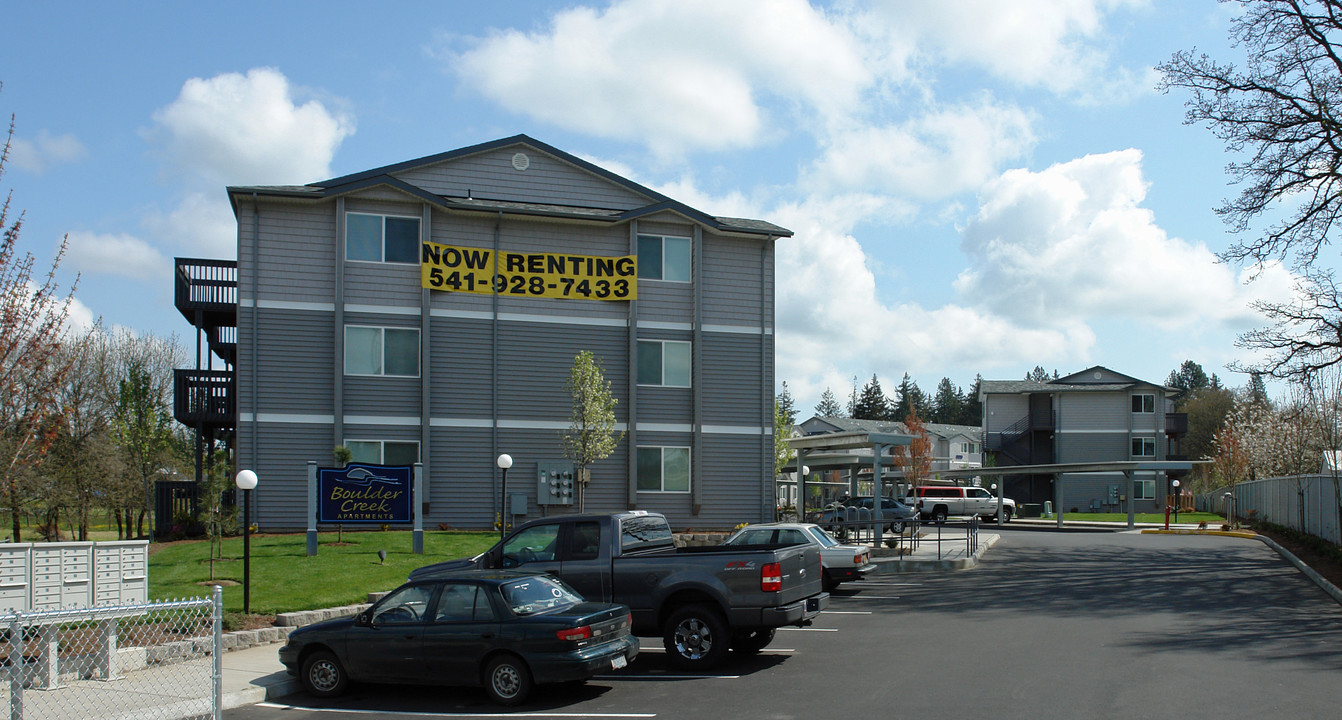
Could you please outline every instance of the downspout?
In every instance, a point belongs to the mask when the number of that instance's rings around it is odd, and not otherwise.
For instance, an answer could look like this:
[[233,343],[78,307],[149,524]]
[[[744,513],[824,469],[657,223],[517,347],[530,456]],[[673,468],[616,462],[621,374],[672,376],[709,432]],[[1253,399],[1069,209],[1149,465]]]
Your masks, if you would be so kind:
[[702,368],[703,278],[703,247],[702,226],[695,225],[694,244],[692,260],[694,278],[692,348],[692,416],[691,513],[697,517],[701,512],[703,495],[702,452],[704,446],[702,424]]
[[336,200],[336,221],[337,243],[335,265],[335,284],[333,300],[333,346],[334,350],[333,367],[333,446],[344,445],[343,432],[343,385],[345,348],[344,317],[344,260],[346,253],[346,236],[345,199],[339,196]]
[[[429,374],[431,354],[430,350],[432,337],[431,329],[431,289],[421,288],[421,319],[420,372],[421,394],[421,423],[419,459],[425,476],[421,489],[422,495],[414,500],[420,504],[419,517],[424,518],[430,510],[432,477],[431,448],[432,435],[431,428],[431,390],[432,386]],[[428,242],[431,236],[432,208],[426,202],[422,207],[421,230],[421,254],[424,243]]]
[[[637,418],[638,414],[637,353],[637,336],[638,300],[629,301],[628,314],[627,360],[626,360],[628,391],[628,417],[626,433],[628,445],[626,501],[628,510],[637,509],[638,496],[637,491]],[[630,254],[637,256],[638,220],[630,223],[629,238]]]
[[[498,383],[498,357],[499,311],[499,284],[492,282],[491,353],[491,453],[488,464],[492,469],[499,454]],[[499,210],[493,234],[494,279],[499,277],[499,259],[501,239],[501,225],[504,214]],[[496,510],[501,527],[506,526],[506,519],[504,518],[505,500],[500,493],[491,492],[491,496],[499,495]]]
[[[253,191],[253,219],[251,283],[252,294],[250,360],[252,375],[250,406],[252,411],[252,429],[250,441],[251,467],[258,467],[259,401],[258,333],[259,329],[259,194]],[[249,505],[255,501],[255,493],[248,502]]]
[[[778,442],[777,438],[772,438],[773,418],[772,400],[774,384],[773,373],[767,372],[769,368],[767,350],[769,319],[768,288],[766,288],[768,251],[775,238],[769,234],[762,244],[760,270],[761,295],[760,300],[760,358],[762,382],[760,386],[761,390],[761,406],[763,421],[761,428],[761,466],[765,468],[764,489],[761,498],[763,504],[760,510],[762,519],[774,518],[777,501],[776,481],[773,476],[774,456],[770,441]],[[800,509],[804,505],[798,504],[800,522],[805,519]],[[801,467],[798,463],[798,476],[801,476]],[[801,485],[800,480],[798,486],[800,492]],[[803,501],[799,495],[798,502]]]

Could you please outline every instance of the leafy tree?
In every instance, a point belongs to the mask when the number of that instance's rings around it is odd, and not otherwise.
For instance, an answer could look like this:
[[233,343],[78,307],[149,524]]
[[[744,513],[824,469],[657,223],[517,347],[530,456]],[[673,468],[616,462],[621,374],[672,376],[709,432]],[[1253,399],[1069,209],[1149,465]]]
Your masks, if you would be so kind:
[[585,497],[590,478],[588,466],[608,457],[623,438],[625,432],[615,432],[615,409],[618,402],[611,390],[610,382],[605,379],[599,360],[589,351],[581,351],[574,359],[565,388],[572,398],[572,413],[569,429],[562,434],[563,456],[574,462],[577,473],[580,512],[585,511]]
[[[1210,459],[1215,455],[1217,448],[1215,439],[1229,416],[1234,411],[1236,402],[1234,392],[1223,388],[1214,388],[1210,386],[1193,392],[1179,401],[1178,408],[1188,416],[1188,431],[1180,443],[1183,454],[1194,460]],[[1194,474],[1208,472],[1196,466]]]
[[907,434],[915,436],[910,446],[894,446],[894,464],[904,471],[904,481],[911,486],[920,484],[929,477],[933,458],[932,442],[924,427],[923,422],[915,406],[908,406],[903,422],[907,429]]
[[[66,250],[68,239],[63,239],[42,282],[34,282],[35,258],[31,253],[18,251],[24,215],[11,219],[12,190],[0,208],[0,342],[0,488],[12,519],[12,541],[21,542],[21,518],[25,497],[21,473],[38,468],[59,433],[64,412],[57,396],[72,366],[68,355],[61,354],[74,288],[62,298],[55,275]],[[0,179],[5,174],[16,122],[12,118],[0,160]]]
[[888,401],[875,374],[873,374],[872,378],[864,387],[861,394],[855,401],[852,413],[853,419],[876,420],[885,420],[888,416]]
[[786,441],[792,436],[794,425],[787,417],[783,409],[780,399],[776,399],[774,405],[774,476],[782,473],[783,469],[795,454]]
[[[1300,275],[1298,299],[1282,303],[1257,303],[1271,325],[1242,335],[1239,345],[1266,352],[1264,361],[1252,367],[1282,378],[1301,378],[1342,360],[1342,301],[1329,269],[1316,264],[1342,216],[1342,127],[1334,111],[1342,102],[1342,49],[1336,44],[1342,27],[1342,13],[1334,0],[1237,0],[1243,11],[1230,24],[1231,39],[1246,55],[1244,64],[1222,63],[1193,50],[1181,51],[1159,67],[1164,91],[1176,88],[1190,92],[1185,123],[1206,125],[1237,158],[1226,169],[1241,191],[1216,211],[1242,239],[1220,254],[1223,261],[1255,265],[1288,260]],[[1253,232],[1254,221],[1269,217],[1269,225],[1261,232]]]
[[[132,480],[143,488],[135,524],[136,536],[144,534],[142,523],[148,519],[148,507],[152,497],[152,482],[162,469],[170,465],[174,450],[173,423],[169,402],[171,390],[155,384],[155,378],[141,358],[134,358],[129,363],[125,377],[119,381],[117,400],[113,409],[112,438],[120,449]],[[148,533],[152,539],[152,522]]]
[[814,408],[815,415],[822,417],[840,417],[842,414],[842,409],[839,405],[831,389],[827,387],[822,394],[820,401]]

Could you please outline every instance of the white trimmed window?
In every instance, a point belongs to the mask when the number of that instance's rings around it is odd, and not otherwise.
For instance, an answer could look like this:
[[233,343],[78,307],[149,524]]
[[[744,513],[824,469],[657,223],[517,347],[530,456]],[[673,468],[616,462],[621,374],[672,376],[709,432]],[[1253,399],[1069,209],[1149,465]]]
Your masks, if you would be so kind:
[[639,279],[691,282],[691,238],[683,237],[639,234],[638,239],[638,275]]
[[679,387],[691,387],[691,343],[683,341],[638,340],[638,358],[637,381],[639,385]]
[[1155,412],[1155,394],[1132,394],[1131,398],[1132,412],[1148,414]]
[[390,376],[417,377],[419,373],[419,352],[420,338],[418,329],[347,325],[345,329],[345,357],[344,366],[346,375]]
[[347,440],[345,445],[351,452],[351,461],[365,463],[399,466],[405,466],[412,465],[419,461],[419,442],[371,440]]
[[1156,442],[1154,438],[1132,438],[1131,443],[1131,453],[1133,457],[1155,457],[1156,451]]
[[417,264],[420,260],[420,218],[359,213],[350,212],[345,215],[345,256],[347,260],[393,263]]
[[637,449],[637,490],[643,492],[690,492],[690,447],[654,447],[642,446]]

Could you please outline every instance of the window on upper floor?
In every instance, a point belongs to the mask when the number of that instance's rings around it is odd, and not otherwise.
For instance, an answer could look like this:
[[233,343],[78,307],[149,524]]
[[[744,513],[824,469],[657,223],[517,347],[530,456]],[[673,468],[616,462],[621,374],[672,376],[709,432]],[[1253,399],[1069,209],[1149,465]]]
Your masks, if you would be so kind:
[[642,446],[637,449],[637,487],[638,491],[663,492],[690,492],[690,447],[654,447]]
[[420,248],[420,218],[346,212],[346,233],[345,254],[346,260],[413,264],[419,262]]
[[346,440],[345,445],[351,452],[351,462],[400,466],[407,466],[419,462],[419,442],[371,440]]
[[393,328],[349,325],[345,329],[345,374],[354,375],[418,377],[419,373],[419,329]]
[[691,387],[691,343],[683,341],[641,340],[638,343],[638,358],[637,381],[640,385],[679,387]]
[[1156,442],[1154,438],[1132,438],[1131,445],[1131,453],[1133,457],[1155,457],[1156,451]]
[[683,237],[639,234],[638,239],[638,279],[691,282],[691,238]]
[[1155,413],[1155,394],[1131,394],[1132,413]]

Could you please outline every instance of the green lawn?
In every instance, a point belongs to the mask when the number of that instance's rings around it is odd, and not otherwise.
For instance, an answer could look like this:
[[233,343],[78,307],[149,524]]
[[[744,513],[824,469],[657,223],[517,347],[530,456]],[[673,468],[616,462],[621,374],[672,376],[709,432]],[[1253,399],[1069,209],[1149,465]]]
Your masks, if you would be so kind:
[[[1063,521],[1078,521],[1127,523],[1127,513],[1070,513],[1063,513]],[[1180,512],[1177,519],[1180,524],[1206,522],[1209,527],[1217,528],[1226,521],[1222,516],[1213,513],[1191,512]],[[1163,513],[1135,513],[1135,522],[1142,523],[1162,523],[1166,520]],[[1172,513],[1170,519],[1171,524],[1175,522],[1175,517]]]
[[[391,590],[403,583],[413,569],[442,560],[472,556],[491,546],[499,538],[496,533],[453,531],[424,532],[424,555],[412,554],[412,534],[406,531],[344,532],[342,544],[337,544],[337,533],[320,532],[318,555],[307,557],[305,534],[252,535],[250,558],[250,609],[254,615],[341,606],[365,601],[369,592]],[[208,596],[212,592],[208,541],[190,541],[170,544],[154,551],[149,560],[149,597],[153,600]],[[214,562],[214,580],[233,580],[237,585],[224,584],[223,597],[225,612],[241,612],[244,566],[242,537],[225,540],[221,559]],[[379,563],[378,550],[387,550],[386,563]]]

